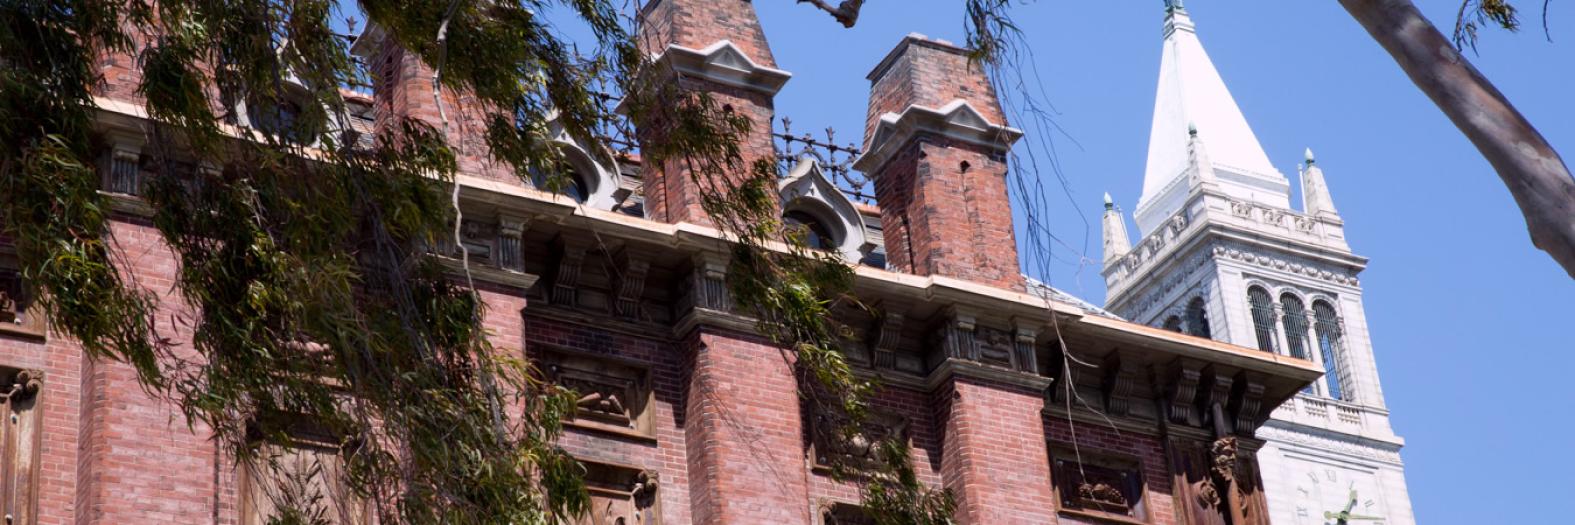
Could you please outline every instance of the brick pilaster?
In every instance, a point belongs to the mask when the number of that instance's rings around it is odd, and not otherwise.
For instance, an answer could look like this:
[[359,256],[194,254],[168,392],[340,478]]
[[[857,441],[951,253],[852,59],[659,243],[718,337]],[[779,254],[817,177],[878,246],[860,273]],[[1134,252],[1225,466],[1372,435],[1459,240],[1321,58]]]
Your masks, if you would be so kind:
[[1044,403],[1040,391],[1028,387],[961,375],[954,375],[936,391],[937,421],[943,425],[941,472],[944,485],[954,493],[958,504],[955,518],[963,525],[1056,523],[1055,506],[1042,414]]
[[690,502],[695,524],[810,523],[800,401],[790,359],[779,349],[757,339],[702,328],[686,342],[693,359],[688,389],[684,434],[687,446]]

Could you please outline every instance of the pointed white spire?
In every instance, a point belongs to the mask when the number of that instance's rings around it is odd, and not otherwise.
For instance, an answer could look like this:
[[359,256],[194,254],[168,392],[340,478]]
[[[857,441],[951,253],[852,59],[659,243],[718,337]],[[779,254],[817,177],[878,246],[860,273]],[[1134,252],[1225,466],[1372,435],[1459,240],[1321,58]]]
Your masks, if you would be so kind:
[[1115,207],[1110,195],[1107,191],[1104,195],[1103,240],[1104,264],[1108,266],[1113,261],[1130,252],[1131,244],[1127,231],[1124,217],[1120,210]]
[[1162,53],[1142,196],[1137,207],[1137,223],[1144,234],[1156,228],[1184,205],[1194,187],[1176,180],[1187,177],[1192,168],[1194,135],[1188,132],[1190,124],[1208,144],[1208,167],[1217,173],[1221,190],[1235,198],[1283,208],[1289,208],[1289,182],[1274,168],[1201,43],[1189,13],[1178,0],[1167,1]]
[[1321,217],[1338,217],[1338,212],[1334,206],[1324,175],[1320,167],[1316,165],[1316,161],[1312,151],[1308,148],[1305,152],[1305,169],[1302,170],[1303,210],[1306,214]]

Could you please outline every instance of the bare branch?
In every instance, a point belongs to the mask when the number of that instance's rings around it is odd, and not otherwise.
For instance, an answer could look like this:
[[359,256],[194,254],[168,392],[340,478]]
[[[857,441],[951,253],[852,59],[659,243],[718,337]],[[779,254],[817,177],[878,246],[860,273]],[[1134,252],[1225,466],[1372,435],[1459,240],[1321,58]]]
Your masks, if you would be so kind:
[[852,28],[856,23],[864,0],[843,0],[838,6],[833,7],[823,0],[795,0],[799,3],[808,3],[828,13],[846,28]]

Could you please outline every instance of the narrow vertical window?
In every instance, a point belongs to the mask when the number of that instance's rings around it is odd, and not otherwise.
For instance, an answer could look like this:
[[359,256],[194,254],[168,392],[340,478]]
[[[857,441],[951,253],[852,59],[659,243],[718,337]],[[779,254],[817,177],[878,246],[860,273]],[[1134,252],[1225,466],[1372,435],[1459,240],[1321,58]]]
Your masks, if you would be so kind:
[[1164,329],[1180,333],[1183,332],[1182,319],[1178,316],[1172,315],[1165,320],[1162,326]]
[[1275,338],[1276,334],[1275,323],[1275,315],[1270,294],[1262,287],[1254,286],[1249,288],[1248,295],[1251,314],[1258,347],[1261,351],[1276,352]]
[[1343,332],[1333,306],[1322,300],[1313,302],[1314,326],[1318,346],[1325,370],[1325,382],[1327,386],[1327,395],[1332,398],[1342,400],[1351,400],[1349,366],[1345,363],[1342,337]]
[[1307,346],[1308,323],[1304,305],[1298,297],[1288,294],[1283,294],[1280,302],[1283,312],[1282,322],[1286,339],[1286,344],[1289,355],[1302,359],[1308,359]]
[[1189,303],[1186,310],[1186,320],[1189,334],[1210,339],[1212,337],[1204,301],[1203,297],[1195,297]]

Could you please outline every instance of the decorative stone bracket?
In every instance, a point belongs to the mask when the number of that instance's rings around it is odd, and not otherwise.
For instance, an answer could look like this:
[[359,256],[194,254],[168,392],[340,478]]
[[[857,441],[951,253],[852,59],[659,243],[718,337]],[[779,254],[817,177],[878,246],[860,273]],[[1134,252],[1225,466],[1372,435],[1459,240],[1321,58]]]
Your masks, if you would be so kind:
[[549,303],[573,307],[578,305],[578,282],[585,255],[589,247],[589,242],[561,235],[553,241],[553,264],[550,265],[548,278],[551,285]]
[[[1265,417],[1262,407],[1265,385],[1262,378],[1257,374],[1232,369],[1223,365],[1209,364],[1186,358],[1179,358],[1169,364],[1156,366],[1154,372],[1157,390],[1161,393],[1167,421],[1172,424],[1196,428],[1211,428],[1222,429],[1228,434],[1251,437]],[[1216,424],[1213,413],[1216,404],[1224,418]]]
[[612,303],[612,309],[615,314],[629,319],[640,319],[640,301],[646,284],[651,262],[642,254],[636,253],[626,246],[613,258],[617,273],[614,280],[614,299]]

